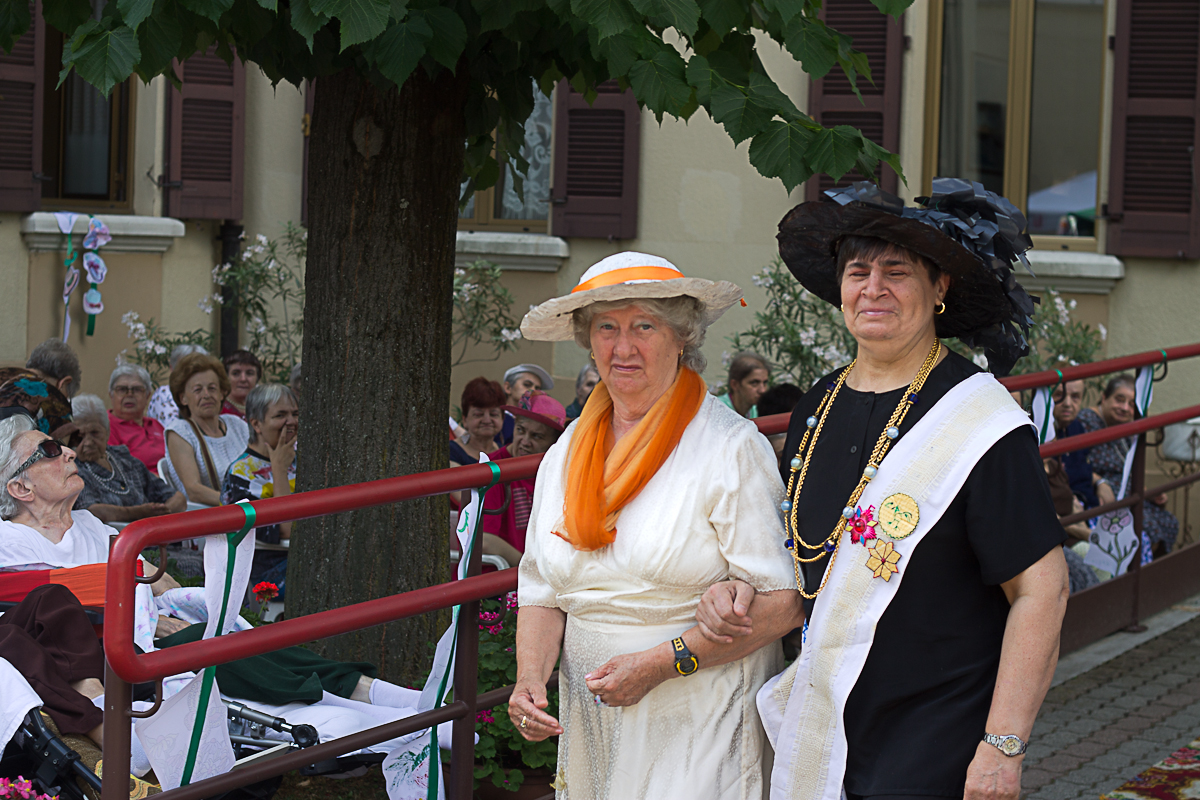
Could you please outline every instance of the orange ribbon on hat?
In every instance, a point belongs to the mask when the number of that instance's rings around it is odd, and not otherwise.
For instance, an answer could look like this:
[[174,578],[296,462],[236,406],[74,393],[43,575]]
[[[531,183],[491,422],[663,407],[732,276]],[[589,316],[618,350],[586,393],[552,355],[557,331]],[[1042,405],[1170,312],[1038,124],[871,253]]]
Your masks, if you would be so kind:
[[671,268],[658,266],[636,266],[612,270],[580,284],[573,289],[571,293],[579,292],[601,287],[615,285],[636,280],[650,280],[654,281],[680,279],[685,277],[680,271]]

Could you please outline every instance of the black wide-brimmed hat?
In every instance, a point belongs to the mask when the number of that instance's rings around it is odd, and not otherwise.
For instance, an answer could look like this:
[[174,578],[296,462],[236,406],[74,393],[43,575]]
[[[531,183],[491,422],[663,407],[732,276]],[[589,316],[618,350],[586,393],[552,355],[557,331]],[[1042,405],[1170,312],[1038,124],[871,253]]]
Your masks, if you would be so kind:
[[935,316],[937,336],[944,338],[956,337],[972,348],[984,348],[990,370],[999,377],[1008,373],[1019,358],[1029,352],[1027,338],[1035,302],[1015,278],[1013,264],[1019,260],[1032,275],[1025,253],[1032,245],[1023,214],[1006,199],[985,189],[980,183],[952,178],[935,178],[930,197],[917,197],[918,207],[906,207],[903,200],[866,181],[825,192],[821,199],[796,206],[779,222],[779,253],[791,272],[807,290],[837,307],[841,302],[837,271],[838,250],[843,239],[850,235],[876,238],[905,248],[929,260],[951,277],[943,314]]

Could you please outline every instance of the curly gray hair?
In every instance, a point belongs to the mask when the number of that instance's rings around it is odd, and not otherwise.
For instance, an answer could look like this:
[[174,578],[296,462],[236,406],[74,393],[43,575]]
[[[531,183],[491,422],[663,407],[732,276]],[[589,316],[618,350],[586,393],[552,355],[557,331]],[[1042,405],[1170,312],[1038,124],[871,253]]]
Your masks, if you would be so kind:
[[0,494],[0,519],[9,520],[19,511],[16,501],[9,492],[7,486],[9,480],[20,465],[23,459],[21,452],[16,446],[18,438],[24,433],[34,430],[34,422],[22,413],[0,420],[0,480],[4,480],[4,487]]
[[708,362],[700,350],[706,332],[703,322],[703,303],[698,299],[688,296],[662,298],[647,298],[597,302],[573,312],[572,318],[575,341],[586,350],[591,351],[590,332],[592,320],[596,314],[634,306],[665,322],[679,340],[683,352],[679,359],[680,365],[688,368],[699,374],[703,373]]

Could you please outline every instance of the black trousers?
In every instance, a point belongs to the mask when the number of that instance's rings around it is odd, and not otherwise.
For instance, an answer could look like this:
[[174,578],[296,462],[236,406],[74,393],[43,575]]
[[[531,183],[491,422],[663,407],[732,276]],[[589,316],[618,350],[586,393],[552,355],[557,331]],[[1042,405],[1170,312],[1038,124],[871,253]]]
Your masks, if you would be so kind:
[[89,678],[103,680],[105,663],[102,648],[89,619],[76,597],[65,586],[46,585],[34,589],[16,606],[0,616],[0,655],[17,669],[43,701],[43,708],[63,734],[85,734],[102,723],[102,712],[88,698],[71,688],[72,683]]

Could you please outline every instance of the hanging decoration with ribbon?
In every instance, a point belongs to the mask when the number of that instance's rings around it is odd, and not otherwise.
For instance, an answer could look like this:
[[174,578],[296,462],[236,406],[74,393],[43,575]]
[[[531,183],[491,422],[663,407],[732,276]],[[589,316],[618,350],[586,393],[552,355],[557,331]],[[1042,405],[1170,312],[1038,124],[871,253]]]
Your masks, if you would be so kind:
[[1031,410],[1040,445],[1053,441],[1056,437],[1056,432],[1054,424],[1054,403],[1053,396],[1058,387],[1064,384],[1064,380],[1061,370],[1054,370],[1058,375],[1059,381],[1055,385],[1038,388],[1034,394]]
[[80,281],[80,271],[74,266],[79,254],[74,250],[71,233],[79,214],[61,211],[53,213],[60,231],[66,237],[66,248],[67,256],[63,263],[67,269],[64,281],[62,296],[64,307],[64,323],[62,339],[66,342],[70,331],[70,320],[69,307],[70,297]]
[[105,279],[107,272],[106,264],[95,251],[111,241],[111,234],[106,224],[98,218],[90,216],[88,230],[83,241],[85,268],[87,272],[90,286],[83,299],[84,310],[87,315],[87,324],[86,335],[94,336],[95,318],[104,308],[99,286]]

